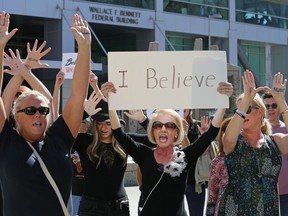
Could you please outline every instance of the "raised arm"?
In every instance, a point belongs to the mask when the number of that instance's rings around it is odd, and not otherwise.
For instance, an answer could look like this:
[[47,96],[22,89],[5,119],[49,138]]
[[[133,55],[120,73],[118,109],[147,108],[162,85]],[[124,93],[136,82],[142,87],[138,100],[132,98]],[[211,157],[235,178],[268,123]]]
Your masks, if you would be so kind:
[[10,48],[9,50],[11,57],[7,54],[4,51],[4,59],[5,65],[9,67],[9,69],[5,69],[4,72],[11,74],[13,76],[8,83],[5,88],[3,92],[2,98],[7,116],[10,114],[15,97],[19,88],[23,81],[23,77],[20,75],[21,70],[26,70],[28,69],[24,66],[22,60],[21,62],[20,54],[18,50],[16,50],[16,56]]
[[0,13],[0,97],[0,131],[2,131],[5,121],[7,117],[5,109],[2,98],[2,91],[1,91],[3,83],[3,66],[4,50],[7,43],[10,39],[16,32],[19,29],[14,29],[10,32],[8,32],[10,21],[10,15],[7,13],[4,12]]
[[54,112],[54,121],[59,117],[60,101],[60,90],[61,86],[63,83],[65,78],[64,76],[64,72],[60,69],[61,70],[57,73],[55,81],[53,93],[52,104]]
[[91,34],[88,25],[87,21],[82,20],[81,16],[76,13],[73,17],[72,25],[71,29],[73,33],[78,46],[78,54],[72,81],[71,88],[71,94],[63,110],[62,114],[63,118],[70,130],[73,136],[76,137],[82,120],[82,116],[84,109],[84,101],[86,98],[88,87],[90,70],[91,50]]
[[[225,154],[229,154],[233,152],[236,146],[237,139],[242,128],[244,120],[244,116],[247,111],[250,104],[254,98],[257,92],[258,92],[264,89],[263,87],[256,88],[254,77],[251,71],[247,70],[244,72],[244,76],[242,76],[242,80],[244,88],[244,96],[241,103],[236,112],[232,118],[228,126],[227,127],[225,134],[223,136],[223,147]],[[244,115],[241,114],[244,113]]]

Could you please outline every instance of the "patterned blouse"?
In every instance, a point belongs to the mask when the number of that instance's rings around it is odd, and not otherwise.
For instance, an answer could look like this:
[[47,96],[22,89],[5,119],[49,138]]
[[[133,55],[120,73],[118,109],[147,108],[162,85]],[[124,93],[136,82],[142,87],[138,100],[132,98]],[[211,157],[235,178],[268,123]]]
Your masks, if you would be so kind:
[[265,143],[259,148],[255,148],[251,147],[245,138],[240,135],[237,142],[235,149],[232,153],[224,157],[229,177],[229,182],[223,193],[220,203],[218,215],[221,216],[223,215],[236,216],[234,215],[249,216],[271,215],[275,216],[279,215],[279,207],[277,183],[282,162],[280,153],[278,148],[272,137],[265,135]]
[[206,215],[209,216],[217,216],[220,202],[224,189],[228,182],[228,176],[227,171],[224,160],[224,157],[220,156],[218,156],[214,159],[213,159],[210,165],[209,185],[208,186],[208,197]]

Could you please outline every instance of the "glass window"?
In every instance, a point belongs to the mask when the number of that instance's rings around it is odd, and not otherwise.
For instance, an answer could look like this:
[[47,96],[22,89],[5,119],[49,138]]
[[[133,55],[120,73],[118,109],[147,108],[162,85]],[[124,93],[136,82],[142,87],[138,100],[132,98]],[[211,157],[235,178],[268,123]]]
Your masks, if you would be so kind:
[[[242,44],[241,43],[240,48],[244,54],[245,52],[246,59],[249,63],[249,67],[250,66],[256,80],[256,83],[259,85],[265,86],[266,85],[265,72],[266,71],[265,64],[265,47],[255,44]],[[242,73],[247,69],[248,65],[244,65],[240,63],[239,64],[242,69]]]
[[207,17],[211,15],[217,14],[221,15],[221,18],[227,20],[229,12],[228,7],[228,0],[164,0],[164,11],[177,13],[193,15],[198,16],[202,16]]
[[151,9],[155,9],[155,0],[88,0],[88,1],[104,3],[111,4],[127,6],[135,7],[140,8]]
[[253,24],[262,25],[281,28],[287,28],[288,24],[288,8],[287,1],[283,0],[276,1],[266,0],[253,0],[255,1],[247,0],[236,0],[236,21],[249,23]]

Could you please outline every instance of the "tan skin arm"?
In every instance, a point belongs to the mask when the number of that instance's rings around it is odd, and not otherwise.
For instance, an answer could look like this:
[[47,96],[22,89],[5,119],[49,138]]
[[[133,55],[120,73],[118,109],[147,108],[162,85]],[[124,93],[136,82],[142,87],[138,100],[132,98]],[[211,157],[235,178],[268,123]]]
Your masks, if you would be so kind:
[[[243,125],[244,119],[237,114],[234,114],[234,115],[231,120],[227,127],[225,134],[223,136],[223,149],[226,155],[231,153],[234,151],[238,137]],[[246,113],[250,104],[255,96],[257,92],[264,90],[264,88],[262,87],[256,88],[254,77],[251,71],[247,70],[246,70],[242,79],[243,84],[244,88],[244,96],[241,103],[239,107],[239,110],[245,113]]]
[[10,32],[8,32],[9,28],[10,20],[10,15],[7,13],[4,12],[0,13],[0,97],[0,132],[2,131],[5,121],[7,117],[5,109],[2,98],[2,91],[1,91],[3,83],[3,74],[4,70],[3,66],[4,50],[7,43],[14,35],[18,29],[14,29]]
[[82,121],[82,114],[84,110],[84,101],[86,98],[88,87],[90,70],[91,48],[91,34],[88,25],[87,21],[82,20],[81,16],[76,13],[73,17],[72,25],[71,29],[78,45],[78,54],[72,81],[71,90],[71,94],[63,110],[62,114],[63,118],[71,132],[74,138],[76,138],[79,129]]
[[54,121],[59,117],[60,101],[60,90],[61,86],[63,83],[65,78],[64,77],[64,73],[61,69],[57,74],[54,86],[53,95],[52,103],[54,111]]

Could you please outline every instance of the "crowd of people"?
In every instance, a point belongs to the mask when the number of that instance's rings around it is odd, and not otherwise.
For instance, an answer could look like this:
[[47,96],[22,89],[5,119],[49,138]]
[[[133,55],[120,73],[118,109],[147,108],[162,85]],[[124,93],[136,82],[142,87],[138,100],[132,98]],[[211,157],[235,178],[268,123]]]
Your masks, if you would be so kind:
[[[45,40],[38,48],[38,39],[31,48],[27,43],[27,56],[23,62],[19,51],[8,49],[9,54],[5,52],[6,44],[17,33],[17,29],[9,30],[10,16],[7,12],[0,12],[0,155],[1,215],[10,216],[52,216],[72,215],[87,216],[130,216],[129,200],[124,185],[124,177],[129,154],[138,165],[137,178],[141,194],[139,198],[138,216],[158,216],[239,215],[243,216],[258,215],[288,215],[288,109],[285,98],[286,88],[286,80],[280,72],[275,74],[271,88],[266,86],[256,87],[253,73],[247,69],[242,77],[244,91],[237,99],[237,108],[232,116],[225,118],[225,108],[218,108],[211,120],[204,116],[198,121],[192,118],[192,109],[184,109],[184,116],[171,109],[161,109],[156,111],[150,119],[140,110],[131,110],[124,113],[130,118],[138,121],[146,131],[146,135],[124,131],[125,121],[121,119],[116,110],[109,110],[109,94],[117,94],[117,89],[112,82],[106,82],[100,88],[97,77],[90,69],[91,49],[91,34],[87,22],[77,14],[73,15],[71,30],[77,43],[78,53],[75,69],[71,83],[71,93],[62,111],[59,110],[60,98],[60,90],[65,78],[64,73],[60,70],[55,79],[54,90],[52,94],[38,78],[32,73],[33,69],[50,67],[40,61],[52,48],[44,49],[46,45]],[[212,148],[210,143],[217,143],[217,156],[209,162],[207,178],[198,183],[195,170],[201,169],[199,159]],[[233,85],[228,82],[219,82],[217,92],[229,98],[233,93]],[[81,196],[79,208],[74,210],[71,201],[71,193]],[[8,72],[12,77],[2,93],[3,74]],[[80,177],[81,189],[76,188],[75,175]],[[184,209],[184,198],[186,194],[189,212]],[[89,96],[89,85],[94,90]],[[30,87],[23,86],[24,79]],[[207,190],[207,204],[204,203]],[[4,70],[4,64],[9,68]]]

